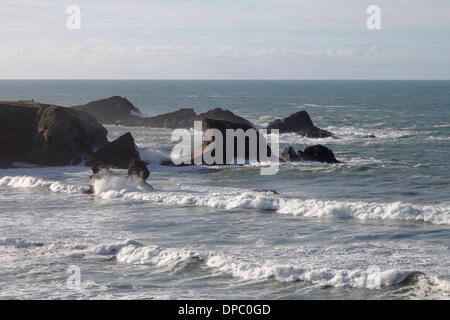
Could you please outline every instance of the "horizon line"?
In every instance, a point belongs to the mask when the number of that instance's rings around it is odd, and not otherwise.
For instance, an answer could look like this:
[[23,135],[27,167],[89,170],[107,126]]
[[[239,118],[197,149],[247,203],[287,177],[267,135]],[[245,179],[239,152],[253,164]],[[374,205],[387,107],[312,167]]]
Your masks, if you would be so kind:
[[272,78],[255,79],[249,78],[237,78],[233,79],[213,78],[203,78],[199,79],[187,78],[175,78],[171,79],[157,78],[119,78],[115,79],[107,78],[90,79],[86,78],[75,78],[71,79],[67,78],[22,78],[18,79],[12,78],[0,78],[0,81],[450,81],[450,78],[446,79],[400,79],[363,79],[365,78],[357,79],[294,79]]

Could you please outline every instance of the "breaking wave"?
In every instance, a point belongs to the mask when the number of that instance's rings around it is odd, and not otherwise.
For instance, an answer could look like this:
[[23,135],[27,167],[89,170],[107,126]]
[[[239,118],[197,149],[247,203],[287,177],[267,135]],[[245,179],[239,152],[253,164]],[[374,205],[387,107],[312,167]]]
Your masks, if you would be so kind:
[[133,186],[126,188],[123,182],[117,178],[104,177],[96,183],[95,192],[97,196],[103,199],[119,199],[184,206],[188,205],[209,207],[228,210],[237,209],[252,209],[272,211],[282,214],[290,214],[296,216],[324,218],[340,218],[409,220],[422,221],[437,224],[450,224],[450,204],[426,205],[410,204],[401,202],[387,203],[381,203],[357,201],[345,201],[287,198],[267,193],[256,192],[239,189],[226,188],[198,187],[194,190],[181,187],[175,190],[163,190],[157,189],[144,192],[140,189]]
[[47,189],[53,192],[60,193],[78,193],[83,192],[86,188],[75,185],[65,184],[61,182],[57,181],[51,181],[31,176],[6,176],[1,178],[0,179],[0,187],[21,188],[42,188]]
[[[149,185],[137,183],[134,179],[119,175],[106,175],[99,179],[95,179],[93,183],[96,197],[107,200],[117,199],[121,200],[142,201],[159,204],[182,206],[203,206],[227,210],[238,209],[252,209],[272,211],[282,214],[290,214],[296,216],[322,218],[355,218],[360,219],[420,221],[436,224],[450,224],[450,205],[446,203],[431,205],[412,204],[399,202],[387,203],[356,201],[346,201],[288,198],[269,193],[249,191],[241,189],[220,187],[207,187],[197,186],[193,189],[189,186],[176,186],[177,189],[154,189]],[[87,188],[74,185],[67,185],[61,182],[45,180],[28,176],[15,177],[7,176],[0,179],[0,186],[16,188],[45,188],[53,192],[76,193],[84,192]]]
[[184,266],[190,266],[194,262],[200,263],[211,269],[213,273],[229,274],[233,277],[252,282],[258,281],[275,280],[281,282],[305,282],[322,287],[331,286],[337,288],[353,288],[372,289],[408,287],[415,291],[415,296],[420,297],[447,298],[450,291],[450,282],[412,270],[402,270],[393,268],[385,270],[371,266],[366,269],[345,269],[308,266],[292,263],[281,264],[275,261],[267,260],[263,261],[248,259],[238,256],[220,252],[203,251],[198,249],[180,248],[168,248],[156,245],[144,245],[131,239],[114,244],[97,246],[90,249],[94,253],[102,255],[114,255],[118,263],[130,265],[145,265],[166,270],[177,271]]

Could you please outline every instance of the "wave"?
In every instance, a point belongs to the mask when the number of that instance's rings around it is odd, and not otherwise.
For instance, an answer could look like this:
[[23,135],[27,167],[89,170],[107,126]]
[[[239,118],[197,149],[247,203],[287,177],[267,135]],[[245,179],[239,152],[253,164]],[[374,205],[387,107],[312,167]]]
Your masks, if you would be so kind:
[[324,129],[333,132],[336,138],[347,139],[359,139],[369,137],[367,136],[374,135],[378,139],[396,139],[408,137],[417,134],[417,132],[409,130],[403,129],[384,128],[376,129],[372,128],[368,129],[364,128],[349,126],[348,127],[342,126],[329,126]]
[[[107,175],[93,181],[95,196],[107,200],[117,199],[121,200],[142,201],[158,204],[182,206],[202,206],[226,210],[243,209],[251,209],[271,211],[281,214],[288,214],[296,216],[316,218],[347,218],[384,220],[420,221],[436,224],[450,224],[450,204],[444,203],[433,205],[423,205],[398,202],[388,203],[369,202],[287,198],[276,195],[251,191],[235,188],[196,186],[185,186],[175,185],[176,189],[154,189],[150,186],[138,183],[133,179],[120,175]],[[37,187],[46,188],[52,192],[77,193],[83,192],[87,188],[73,185],[68,185],[55,181],[48,181],[28,176],[11,177],[7,176],[0,179],[0,185],[15,188],[33,188]]]
[[[280,251],[270,247],[270,251],[277,250],[277,256],[273,256],[256,248],[248,250],[236,250],[225,248],[174,247],[169,247],[152,244],[144,244],[131,239],[102,244],[81,244],[60,242],[45,244],[41,242],[18,238],[0,238],[0,245],[32,250],[26,254],[35,254],[40,257],[45,256],[59,257],[66,256],[89,260],[114,261],[119,264],[132,266],[146,266],[160,271],[173,273],[184,272],[191,272],[193,268],[202,268],[214,276],[230,276],[236,279],[249,282],[276,281],[283,283],[303,282],[318,288],[351,288],[377,290],[382,294],[417,299],[448,299],[450,291],[450,282],[433,275],[414,270],[394,267],[387,263],[380,266],[368,264],[378,260],[360,260],[366,256],[361,256],[357,253],[353,256],[349,255],[349,248],[338,245],[323,248],[315,246],[296,248],[286,248]],[[346,262],[341,264],[338,258],[344,251],[347,255]],[[358,243],[354,245],[370,256]],[[386,244],[382,244],[380,248],[385,248]],[[404,249],[399,243],[400,251]],[[370,244],[376,248],[378,244]]]
[[227,188],[197,187],[193,190],[181,188],[177,190],[149,190],[149,192],[141,192],[133,186],[129,189],[124,188],[124,183],[115,178],[105,177],[98,182],[101,187],[95,187],[95,194],[102,199],[119,199],[176,205],[203,206],[226,210],[241,209],[254,209],[272,211],[282,214],[290,214],[296,216],[324,218],[348,218],[386,220],[409,220],[422,221],[437,224],[450,224],[450,204],[428,205],[422,205],[397,202],[391,203],[381,203],[357,201],[346,201],[288,198],[239,189]]
[[53,192],[60,193],[78,193],[82,192],[86,190],[86,188],[75,185],[64,184],[64,183],[57,181],[50,181],[35,177],[31,176],[7,176],[0,178],[0,187],[21,188],[45,188]]
[[[371,143],[386,143],[386,141],[394,141],[398,139],[402,139],[414,136],[416,133],[412,131],[405,130],[385,129],[368,129],[352,127],[342,127],[328,126],[323,129],[333,132],[333,136],[324,138],[310,138],[299,135],[295,133],[283,133],[278,135],[279,143],[284,144],[295,145],[300,144],[304,145],[327,144],[345,144],[358,142]],[[275,135],[273,133],[265,136]]]
[[0,238],[0,245],[5,246],[13,246],[17,248],[39,247],[45,246],[43,242],[35,241],[25,239],[17,238]]
[[[120,243],[92,248],[93,252],[104,255],[114,255],[118,263],[130,265],[145,265],[173,271],[177,271],[184,266],[191,266],[193,261],[198,262],[211,269],[215,273],[227,274],[249,282],[272,280],[283,282],[305,282],[322,287],[331,286],[337,288],[350,288],[379,289],[388,287],[411,286],[429,296],[431,291],[438,293],[438,297],[445,297],[450,291],[450,283],[433,276],[429,276],[417,271],[394,269],[382,270],[378,267],[370,266],[366,269],[352,269],[305,266],[300,267],[294,263],[281,264],[275,261],[251,261],[242,257],[221,252],[184,248],[169,248],[156,245],[144,245],[132,240],[127,240]],[[105,250],[105,248],[113,248],[113,250]]]

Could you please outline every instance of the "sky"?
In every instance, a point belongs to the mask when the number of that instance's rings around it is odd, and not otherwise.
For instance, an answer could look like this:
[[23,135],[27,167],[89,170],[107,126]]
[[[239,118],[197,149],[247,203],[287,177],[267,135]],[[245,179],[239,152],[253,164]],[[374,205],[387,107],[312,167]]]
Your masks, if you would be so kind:
[[[0,0],[0,79],[345,79],[450,79],[450,0],[445,0],[307,0],[130,0],[126,1],[108,0]],[[81,29],[67,29],[67,9],[71,4],[81,7]],[[366,23],[370,15],[366,11],[370,5],[377,5],[381,11],[381,30],[368,30]]]

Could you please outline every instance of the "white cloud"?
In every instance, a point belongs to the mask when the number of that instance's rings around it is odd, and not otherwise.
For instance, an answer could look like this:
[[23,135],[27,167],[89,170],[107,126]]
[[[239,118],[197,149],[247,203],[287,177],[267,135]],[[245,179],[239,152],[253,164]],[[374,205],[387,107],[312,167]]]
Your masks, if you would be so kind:
[[133,45],[118,44],[108,40],[96,39],[74,42],[54,42],[48,39],[28,42],[19,47],[0,45],[0,66],[3,78],[40,78],[44,73],[46,78],[244,78],[311,78],[344,77],[344,71],[349,65],[387,63],[394,63],[405,60],[404,53],[395,51],[381,50],[374,46],[362,51],[344,48],[336,50],[332,49],[316,49],[300,50],[273,48],[245,48],[225,46],[211,47],[192,45],[145,44]]

